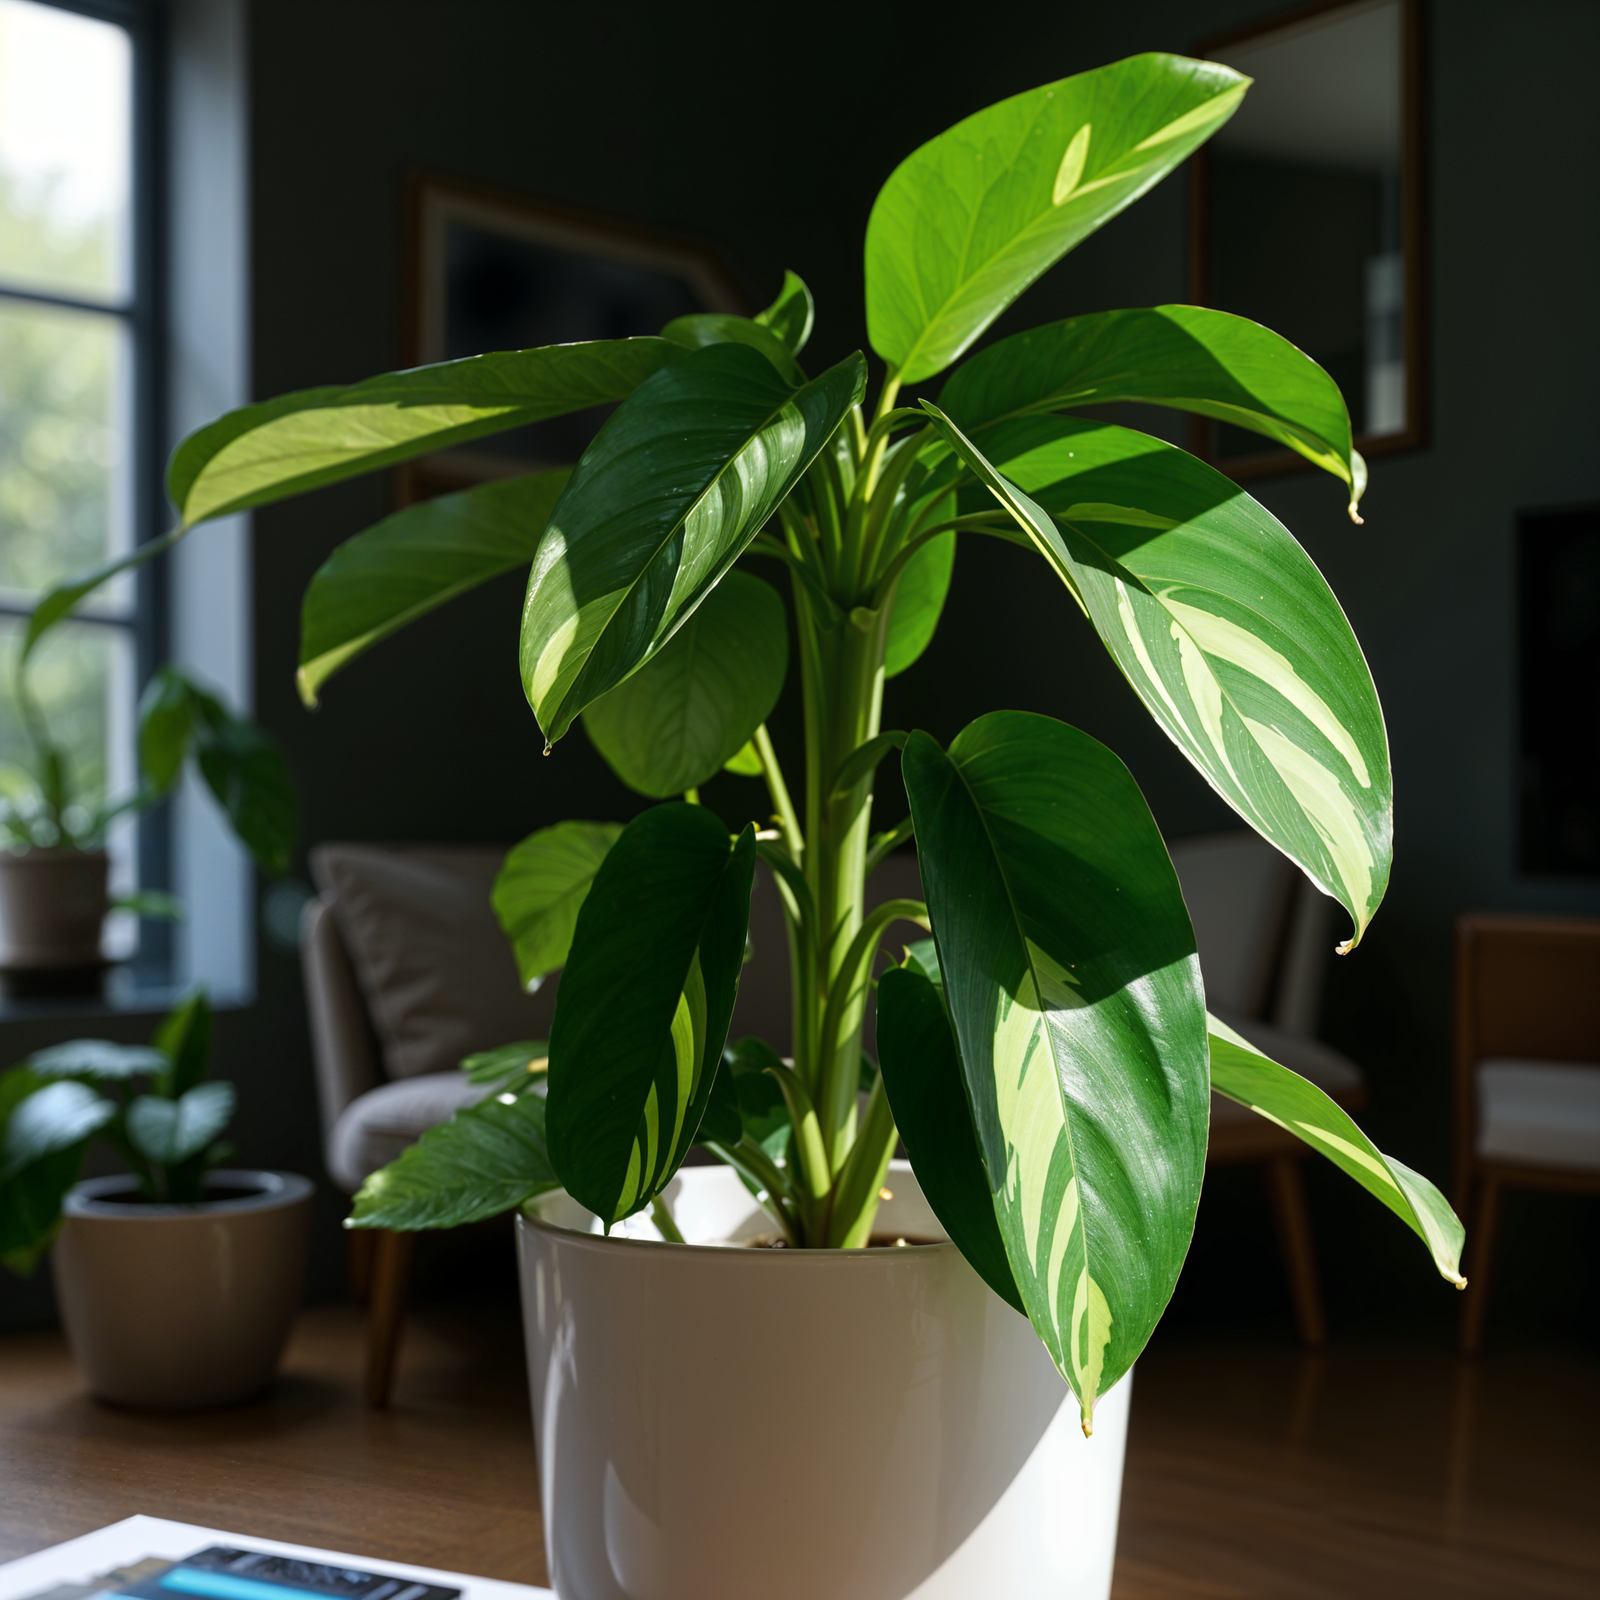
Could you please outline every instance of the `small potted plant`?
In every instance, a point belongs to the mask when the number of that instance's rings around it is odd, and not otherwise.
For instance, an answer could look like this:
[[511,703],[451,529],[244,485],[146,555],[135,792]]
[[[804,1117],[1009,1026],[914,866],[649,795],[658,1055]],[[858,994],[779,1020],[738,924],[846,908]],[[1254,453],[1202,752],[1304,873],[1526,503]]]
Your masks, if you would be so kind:
[[[1214,1089],[1291,1128],[1399,1215],[1454,1284],[1463,1230],[1432,1184],[1377,1150],[1335,1104],[1207,1014],[1191,924],[1168,853],[1131,774],[1102,744],[1049,717],[997,710],[942,745],[925,732],[880,727],[885,678],[914,666],[935,636],[958,541],[998,537],[1036,552],[1157,723],[1238,814],[1350,912],[1354,948],[1380,904],[1390,871],[1392,791],[1386,732],[1370,673],[1337,599],[1289,530],[1233,482],[1180,448],[1081,411],[1132,400],[1224,420],[1289,446],[1340,480],[1352,518],[1367,478],[1338,386],[1304,354],[1260,325],[1202,307],[1168,306],[1081,315],[966,352],[1039,275],[1181,163],[1234,112],[1249,81],[1222,65],[1151,53],[1061,80],[980,111],[907,156],[879,192],[865,236],[867,327],[882,368],[873,399],[860,352],[812,377],[802,367],[813,301],[794,273],[758,317],[685,316],[660,336],[505,352],[283,397],[229,414],[179,446],[168,479],[185,527],[461,441],[607,402],[618,406],[575,467],[496,482],[399,512],[335,550],[303,605],[300,686],[309,703],[337,669],[408,621],[499,572],[525,568],[521,679],[548,752],[577,722],[631,788],[663,801],[626,825],[572,821],[536,833],[510,854],[494,897],[527,979],[563,968],[548,1050],[512,1049],[486,1097],[370,1179],[356,1201],[355,1226],[445,1227],[516,1206],[550,1567],[562,1599],[791,1597],[1105,1596],[1110,1580],[1129,1371],[1169,1299],[1193,1232]],[[769,866],[788,921],[794,1036],[726,1048],[757,858]],[[804,713],[804,777],[792,786],[764,725],[787,673],[791,618]],[[892,849],[915,842],[923,894],[867,909],[866,876]],[[699,803],[699,786],[725,766],[760,776],[766,797],[727,821]],[[912,815],[874,834],[874,774],[899,760]],[[879,978],[875,962],[896,918],[932,932]],[[955,662],[1007,646],[1002,617],[993,636],[941,641]],[[879,1061],[862,1059],[863,1008],[875,988]],[[789,600],[740,564],[746,557],[787,578]],[[721,1164],[683,1167],[696,1142]]]
[[97,993],[107,964],[102,948],[102,928],[109,910],[126,909],[142,917],[171,919],[182,913],[174,897],[152,889],[114,898],[109,893],[106,833],[116,819],[145,810],[170,794],[191,759],[237,833],[266,872],[285,872],[294,839],[296,797],[276,743],[249,719],[237,716],[175,665],[155,672],[140,702],[138,745],[141,780],[132,793],[117,798],[81,793],[67,754],[52,737],[45,717],[28,688],[27,658],[36,635],[29,633],[16,674],[16,694],[31,748],[28,761],[0,766],[0,982],[14,998]]
[[[0,1263],[27,1274],[50,1248],[59,1304],[68,1339],[93,1393],[113,1402],[150,1409],[192,1409],[230,1404],[262,1391],[276,1368],[303,1288],[312,1188],[303,1176],[222,1168],[233,1148],[222,1140],[236,1105],[233,1084],[208,1078],[212,1016],[204,993],[196,990],[164,1020],[148,1048],[86,1038],[44,1049],[0,1077]],[[87,1146],[94,1137],[109,1146],[128,1168],[128,1174],[77,1181]]]

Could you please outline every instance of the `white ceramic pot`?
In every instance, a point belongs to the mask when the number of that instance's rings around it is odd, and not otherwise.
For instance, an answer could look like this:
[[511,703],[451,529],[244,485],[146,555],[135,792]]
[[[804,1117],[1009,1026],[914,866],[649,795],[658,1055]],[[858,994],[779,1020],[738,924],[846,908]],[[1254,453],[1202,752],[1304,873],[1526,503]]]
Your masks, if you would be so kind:
[[52,1258],[58,1303],[69,1343],[93,1393],[106,1400],[145,1409],[181,1410],[217,1407],[248,1399],[266,1388],[277,1366],[304,1289],[313,1187],[304,1177],[273,1172],[217,1170],[208,1175],[207,1188],[216,1198],[188,1206],[138,1203],[136,1180],[123,1176],[86,1180],[69,1192]]
[[[560,1600],[1058,1600],[1104,1600],[1110,1590],[1130,1389],[1127,1379],[1097,1405],[1094,1438],[1081,1436],[1077,1406],[1024,1318],[996,1298],[949,1243],[857,1251],[793,1251],[716,1247],[769,1231],[769,1222],[728,1167],[684,1168],[667,1192],[688,1246],[666,1244],[634,1218],[630,1236],[598,1237],[598,1222],[563,1194],[536,1201],[517,1226],[547,1553]],[[943,1237],[907,1165],[895,1163],[877,1227],[888,1234]]]
[[102,963],[101,928],[108,910],[108,859],[105,852],[70,849],[31,849],[20,853],[0,852],[0,968],[29,971],[92,968]]

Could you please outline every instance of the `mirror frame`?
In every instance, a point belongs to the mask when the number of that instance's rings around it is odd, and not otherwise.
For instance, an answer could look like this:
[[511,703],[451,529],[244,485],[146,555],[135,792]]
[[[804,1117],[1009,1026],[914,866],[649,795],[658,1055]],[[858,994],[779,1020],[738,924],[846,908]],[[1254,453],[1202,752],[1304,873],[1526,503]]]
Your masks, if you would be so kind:
[[[1425,447],[1428,441],[1428,367],[1430,306],[1428,300],[1423,0],[1393,0],[1401,7],[1402,182],[1401,223],[1405,309],[1402,343],[1405,362],[1406,426],[1395,433],[1356,436],[1355,445],[1367,458]],[[1208,305],[1211,232],[1208,146],[1203,146],[1189,161],[1188,295],[1193,305]],[[1199,416],[1190,419],[1190,451],[1232,478],[1249,479],[1309,468],[1312,464],[1293,451],[1272,449],[1242,456],[1219,457],[1215,449],[1215,424]],[[1198,41],[1190,52],[1198,57],[1257,40],[1331,12],[1356,9],[1361,0],[1315,0]]]

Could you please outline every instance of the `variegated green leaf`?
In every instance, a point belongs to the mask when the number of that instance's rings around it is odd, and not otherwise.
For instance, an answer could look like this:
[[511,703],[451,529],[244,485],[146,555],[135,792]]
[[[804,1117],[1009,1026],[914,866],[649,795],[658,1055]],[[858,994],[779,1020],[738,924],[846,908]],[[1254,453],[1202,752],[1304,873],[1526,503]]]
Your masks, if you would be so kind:
[[939,407],[982,447],[989,427],[1023,415],[1123,401],[1162,405],[1232,423],[1286,445],[1348,484],[1352,518],[1366,483],[1366,463],[1354,449],[1348,411],[1336,382],[1315,362],[1278,334],[1242,317],[1198,306],[1170,305],[1153,308],[1101,312],[1020,332],[985,349],[958,368],[940,392]]
[[1216,1017],[1207,1014],[1212,1088],[1286,1129],[1336,1165],[1403,1220],[1425,1243],[1441,1276],[1461,1289],[1466,1285],[1459,1268],[1465,1230],[1442,1194],[1427,1179],[1376,1148],[1347,1114],[1319,1088],[1271,1059]]
[[1126,1372],[1151,1333],[1174,1287],[1192,1232],[1203,1168],[1208,1118],[1205,1011],[1193,931],[1170,858],[1134,780],[1113,754],[1080,731],[1038,715],[1000,711],[968,725],[945,754],[926,734],[912,734],[902,757],[922,876],[978,1144],[1010,1266],[1031,1322],[1080,1400],[1086,1431],[1096,1399]]
[[744,954],[755,851],[754,831],[748,827],[731,846],[725,826],[706,808],[676,802],[650,809],[627,826],[605,857],[579,913],[551,1030],[547,1128],[553,1166],[566,1190],[609,1224],[645,1207],[671,1178],[697,1134],[725,1043]]
[[353,658],[421,616],[503,572],[530,565],[552,509],[570,474],[565,468],[487,484],[405,508],[341,544],[314,575],[302,602],[300,661],[296,680],[303,702],[315,707],[321,686]]
[[1018,95],[974,114],[915,151],[893,172],[874,202],[866,239],[866,288],[869,334],[873,347],[910,383],[932,376],[958,357],[1006,306],[1068,251],[1154,185],[1228,119],[1250,81],[1220,64],[1155,53],[1140,55]]
[[864,359],[854,354],[803,388],[793,389],[764,358],[745,345],[722,343],[695,350],[641,385],[606,423],[575,471],[556,506],[530,576],[523,617],[521,659],[524,688],[548,742],[559,740],[582,709],[650,659],[703,600],[774,511],[862,394]]
[[1362,653],[1339,604],[1309,557],[1269,512],[1221,474],[1161,440],[1109,425],[1051,415],[1021,419],[990,430],[984,451],[930,405],[951,444],[1070,588],[1147,709],[1223,798],[1350,912],[1356,926],[1345,950],[1359,942],[1387,887],[1392,851],[1392,782],[1382,712]]

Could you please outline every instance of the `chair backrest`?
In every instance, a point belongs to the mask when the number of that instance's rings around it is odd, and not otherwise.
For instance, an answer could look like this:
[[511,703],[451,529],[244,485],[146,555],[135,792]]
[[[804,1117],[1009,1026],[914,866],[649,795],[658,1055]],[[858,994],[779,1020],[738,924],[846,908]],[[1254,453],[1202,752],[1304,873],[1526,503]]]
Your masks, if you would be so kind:
[[1265,1020],[1286,1032],[1307,1038],[1315,1035],[1331,939],[1332,902],[1303,877],[1283,855],[1253,832],[1235,831],[1180,840],[1169,847],[1195,932],[1209,1005],[1244,1017]]
[[512,953],[493,913],[489,894],[506,851],[496,846],[325,844],[312,851],[312,871],[324,896],[308,915],[302,949],[325,1129],[355,1096],[387,1079],[452,1070],[466,1054],[521,1039],[547,1038],[559,979],[553,977],[530,996],[521,987]]
[[1469,913],[1458,916],[1455,927],[1454,1021],[1455,1132],[1458,1175],[1464,1172],[1477,1143],[1476,1066],[1483,1059],[1507,1057],[1555,1064],[1600,1062],[1600,919]]

